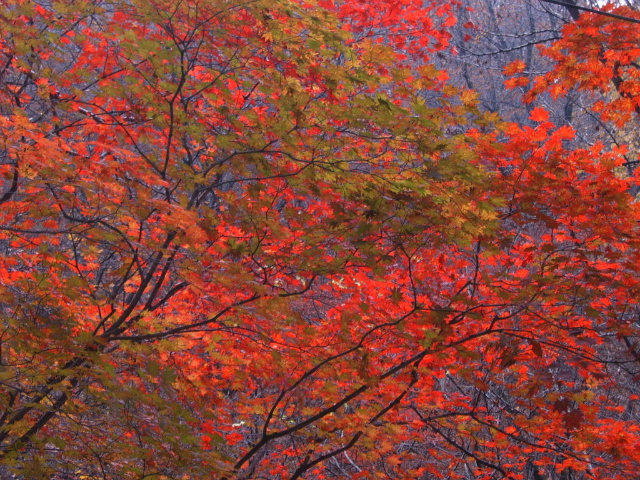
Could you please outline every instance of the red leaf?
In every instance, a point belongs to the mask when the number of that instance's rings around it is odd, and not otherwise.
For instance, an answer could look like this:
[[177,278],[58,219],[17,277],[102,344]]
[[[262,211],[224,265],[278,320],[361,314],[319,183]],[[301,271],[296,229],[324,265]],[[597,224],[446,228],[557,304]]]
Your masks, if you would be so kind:
[[541,107],[536,107],[531,111],[530,116],[531,119],[536,122],[547,122],[549,118],[549,114],[548,111]]

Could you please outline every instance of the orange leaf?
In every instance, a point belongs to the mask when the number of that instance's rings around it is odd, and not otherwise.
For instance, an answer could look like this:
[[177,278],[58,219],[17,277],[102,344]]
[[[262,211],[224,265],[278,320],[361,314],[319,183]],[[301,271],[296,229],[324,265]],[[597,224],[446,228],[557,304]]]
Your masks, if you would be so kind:
[[543,108],[539,107],[536,107],[531,111],[530,116],[531,119],[536,122],[547,122],[549,119],[549,115],[548,111]]

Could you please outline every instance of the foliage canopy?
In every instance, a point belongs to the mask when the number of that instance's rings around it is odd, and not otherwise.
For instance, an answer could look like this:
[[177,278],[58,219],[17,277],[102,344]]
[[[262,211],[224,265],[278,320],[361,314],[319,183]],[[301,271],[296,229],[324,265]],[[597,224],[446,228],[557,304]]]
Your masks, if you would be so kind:
[[[448,29],[457,21],[449,4],[436,2],[329,0],[47,1],[11,0],[0,3],[0,176],[0,474],[30,478],[118,479],[389,478],[636,478],[640,460],[638,413],[640,210],[632,195],[634,177],[620,173],[630,161],[624,148],[579,145],[570,126],[555,126],[541,106],[532,109],[529,125],[508,124],[479,109],[474,91],[453,88],[431,59],[448,46]],[[629,124],[638,112],[638,37],[633,25],[586,14],[565,29],[565,37],[545,50],[556,69],[533,84],[529,100],[546,92],[559,96],[574,87],[599,93],[603,120]],[[510,87],[526,86],[525,64],[512,64]]]

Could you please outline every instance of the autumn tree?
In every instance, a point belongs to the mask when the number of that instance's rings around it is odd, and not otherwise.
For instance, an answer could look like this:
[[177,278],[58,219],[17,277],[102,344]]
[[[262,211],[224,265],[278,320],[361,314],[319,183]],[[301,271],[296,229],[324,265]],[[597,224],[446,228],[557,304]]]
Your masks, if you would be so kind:
[[[501,123],[496,114],[482,114],[473,91],[450,87],[430,57],[447,46],[455,19],[449,4],[394,1],[202,1],[56,2],[11,0],[2,4],[1,136],[0,249],[0,474],[30,478],[408,478],[634,478],[638,468],[637,383],[638,209],[628,191],[633,180],[616,175],[624,152],[593,148],[568,149],[572,129],[554,126],[540,107],[530,111],[533,127]],[[551,87],[540,79],[536,92]]]

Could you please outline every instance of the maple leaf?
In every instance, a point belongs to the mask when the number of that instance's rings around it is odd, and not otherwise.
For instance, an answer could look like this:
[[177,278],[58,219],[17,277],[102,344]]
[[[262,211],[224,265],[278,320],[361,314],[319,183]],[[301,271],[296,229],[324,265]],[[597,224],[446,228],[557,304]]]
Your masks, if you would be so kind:
[[535,108],[531,110],[530,117],[533,121],[542,123],[543,122],[547,122],[549,119],[549,115],[548,111],[541,107],[535,107]]
[[515,75],[515,74],[524,72],[526,65],[524,61],[520,60],[516,60],[505,67],[503,71],[504,74],[510,76]]

